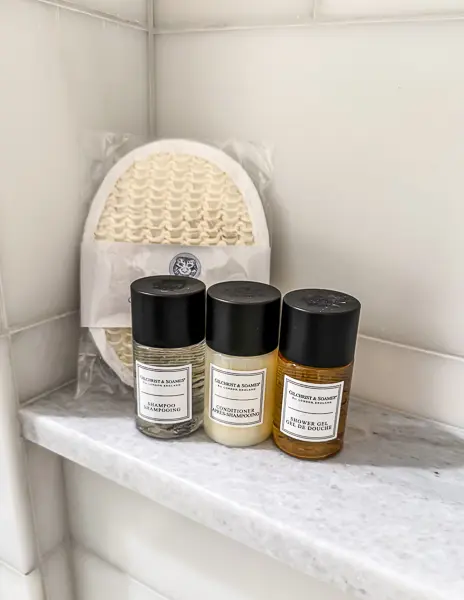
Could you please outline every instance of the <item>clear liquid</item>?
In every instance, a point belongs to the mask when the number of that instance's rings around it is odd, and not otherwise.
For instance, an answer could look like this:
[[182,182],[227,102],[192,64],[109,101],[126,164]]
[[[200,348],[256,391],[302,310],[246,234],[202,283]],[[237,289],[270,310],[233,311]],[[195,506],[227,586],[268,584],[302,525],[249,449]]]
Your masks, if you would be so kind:
[[[205,341],[183,348],[153,348],[141,345],[134,341],[133,345],[134,355],[134,366],[137,361],[147,365],[159,367],[170,367],[192,365],[192,418],[187,421],[169,424],[165,423],[158,423],[145,419],[136,411],[136,426],[143,433],[154,438],[165,439],[179,438],[190,434],[195,431],[202,425],[203,419],[205,370]],[[134,392],[137,399],[137,380],[134,367]]]

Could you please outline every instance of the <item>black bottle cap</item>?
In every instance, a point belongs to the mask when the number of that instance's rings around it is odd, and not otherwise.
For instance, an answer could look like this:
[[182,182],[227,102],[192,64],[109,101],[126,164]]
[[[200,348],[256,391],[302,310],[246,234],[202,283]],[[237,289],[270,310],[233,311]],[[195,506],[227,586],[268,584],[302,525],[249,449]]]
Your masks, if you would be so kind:
[[352,362],[354,358],[361,305],[357,299],[344,293],[329,290],[317,289],[305,289],[290,292],[284,296],[283,302],[280,344],[280,352],[286,359],[301,365],[322,368],[329,368],[345,366]]
[[216,284],[209,288],[207,296],[207,332],[206,337],[208,346],[215,351],[233,356],[257,356],[269,353],[276,349],[278,345],[279,325],[281,298],[280,291],[274,287],[263,283],[244,281],[233,281]]
[[179,276],[155,276],[138,279],[131,284],[132,334],[134,340],[141,345],[156,348],[181,348],[201,342],[205,336],[205,301],[206,289],[204,283],[196,279]]

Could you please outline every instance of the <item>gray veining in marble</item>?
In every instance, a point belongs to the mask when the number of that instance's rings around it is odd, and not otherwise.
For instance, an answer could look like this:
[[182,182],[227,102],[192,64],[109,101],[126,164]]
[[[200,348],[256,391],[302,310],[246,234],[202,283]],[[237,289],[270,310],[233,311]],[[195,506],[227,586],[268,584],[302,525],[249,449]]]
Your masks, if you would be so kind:
[[154,441],[137,432],[133,423],[131,402],[96,396],[74,401],[72,390],[63,390],[24,408],[21,417],[25,437],[116,482],[249,546],[358,597],[379,600],[464,600],[464,434],[458,430],[412,418],[365,403],[352,401],[344,452],[328,461],[309,463],[293,459],[279,452],[270,441],[255,448],[231,449],[212,443],[201,433],[180,441]]

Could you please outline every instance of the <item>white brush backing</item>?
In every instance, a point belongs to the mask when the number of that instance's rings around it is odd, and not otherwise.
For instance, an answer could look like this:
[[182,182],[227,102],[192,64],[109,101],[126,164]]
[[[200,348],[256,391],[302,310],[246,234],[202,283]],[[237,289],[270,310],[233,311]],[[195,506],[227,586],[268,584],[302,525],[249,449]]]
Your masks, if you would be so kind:
[[[163,140],[140,147],[128,154],[110,170],[93,200],[85,226],[83,241],[127,242],[137,244],[161,244],[191,246],[269,246],[269,234],[261,200],[255,186],[242,166],[220,150],[200,143],[183,140]],[[127,385],[132,385],[132,341],[130,328],[90,328],[91,334],[104,360]]]

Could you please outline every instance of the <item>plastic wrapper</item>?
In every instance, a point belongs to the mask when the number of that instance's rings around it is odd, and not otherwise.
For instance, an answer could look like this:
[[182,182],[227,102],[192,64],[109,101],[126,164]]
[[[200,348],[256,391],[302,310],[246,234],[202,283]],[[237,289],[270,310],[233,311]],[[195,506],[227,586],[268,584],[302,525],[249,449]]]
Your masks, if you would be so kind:
[[[99,199],[111,193],[111,186],[117,181],[119,186],[118,171],[124,174],[131,165],[131,156],[123,158],[141,142],[132,136],[103,133],[90,135],[85,144],[83,154],[86,160],[84,172],[88,185],[86,193],[90,209],[81,249],[81,333],[78,358],[77,398],[88,391],[123,396],[132,395],[132,358],[130,342],[130,319],[129,288],[132,281],[140,277],[161,274],[187,275],[197,277],[209,285],[219,281],[244,279],[268,282],[270,269],[269,210],[270,185],[273,171],[271,153],[267,148],[255,144],[232,141],[215,146],[233,160],[223,156],[224,167],[219,160],[220,169],[242,182],[247,196],[256,196],[259,210],[254,212],[253,227],[254,243],[247,244],[250,227],[242,223],[237,226],[237,231],[231,230],[230,235],[241,236],[235,244],[201,245],[194,242],[176,244],[175,222],[171,227],[163,226],[170,232],[171,238],[149,243],[125,242],[89,236],[87,231],[98,231],[102,213],[98,207]],[[200,162],[203,144],[173,140],[166,142],[167,152],[181,152],[182,144],[197,145]],[[206,148],[205,152],[216,152],[212,146]],[[120,225],[117,221],[114,230]]]

